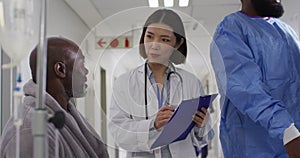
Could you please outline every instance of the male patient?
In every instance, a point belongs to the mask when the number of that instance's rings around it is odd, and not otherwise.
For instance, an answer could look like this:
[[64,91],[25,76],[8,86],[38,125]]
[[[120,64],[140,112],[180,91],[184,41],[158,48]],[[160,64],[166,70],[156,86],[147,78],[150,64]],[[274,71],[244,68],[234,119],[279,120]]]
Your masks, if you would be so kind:
[[[59,158],[67,158],[78,157],[82,158],[91,157],[96,157],[105,158],[109,157],[105,145],[102,143],[100,138],[87,122],[81,115],[73,104],[69,102],[70,98],[75,97],[73,98],[84,97],[86,90],[86,84],[88,71],[84,66],[84,57],[78,46],[73,42],[68,39],[53,37],[48,39],[47,54],[47,76],[46,87],[45,104],[48,114],[52,115],[57,111],[62,111],[65,115],[65,123],[62,129],[59,130],[59,137],[58,141],[59,147]],[[25,96],[22,105],[24,109],[23,114],[23,124],[20,129],[20,157],[25,158],[33,158],[33,140],[31,122],[31,114],[34,110],[36,105],[36,91],[37,87],[36,83],[37,49],[34,49],[30,56],[30,64],[32,79],[25,84],[24,89]],[[1,142],[0,158],[11,158],[16,157],[16,142],[16,131],[12,117],[10,117],[4,129]],[[48,123],[48,137],[49,157],[55,157],[55,127],[52,123]]]

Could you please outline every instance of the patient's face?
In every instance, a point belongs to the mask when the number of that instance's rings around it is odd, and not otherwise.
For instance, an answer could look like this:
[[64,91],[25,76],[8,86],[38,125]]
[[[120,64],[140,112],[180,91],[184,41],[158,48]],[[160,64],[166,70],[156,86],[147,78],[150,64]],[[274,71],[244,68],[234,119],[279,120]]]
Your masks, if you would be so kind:
[[72,76],[72,96],[76,98],[85,96],[87,87],[87,77],[88,71],[86,67],[85,66],[85,59],[81,51],[78,51],[77,55],[76,55],[73,67]]

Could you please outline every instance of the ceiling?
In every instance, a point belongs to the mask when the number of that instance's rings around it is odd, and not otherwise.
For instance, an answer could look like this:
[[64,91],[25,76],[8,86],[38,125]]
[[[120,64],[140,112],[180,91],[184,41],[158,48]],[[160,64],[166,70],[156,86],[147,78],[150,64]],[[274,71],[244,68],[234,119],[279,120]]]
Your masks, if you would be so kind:
[[[131,14],[130,16],[117,20],[120,24],[116,26],[123,26],[126,24],[136,25],[137,24],[142,24],[146,19],[156,8],[148,8],[148,0],[65,0],[69,6],[73,8],[74,10],[82,19],[90,29],[97,25],[99,22],[107,20],[112,17],[117,16],[125,12],[129,12],[134,10],[135,14]],[[240,8],[240,0],[190,0],[188,7],[178,7],[178,0],[175,0],[173,9],[184,14],[183,21],[186,23],[190,23],[190,21],[195,21],[201,23],[207,30],[211,34],[212,34],[217,24],[222,20],[224,16],[237,10]],[[160,6],[163,6],[163,1],[159,0]]]
[[[156,8],[148,8],[148,0],[64,0],[79,16],[86,25],[91,29],[101,22],[108,21],[114,17],[118,24],[113,24],[115,25],[106,27],[111,28],[117,29],[126,25],[142,25],[146,19]],[[222,20],[224,16],[240,9],[241,5],[239,0],[190,0],[188,7],[178,7],[178,0],[174,0],[174,6],[176,7],[171,7],[180,13],[187,15],[182,17],[187,26],[192,21],[198,22],[212,35],[218,23]],[[296,6],[300,5],[300,0],[289,0],[287,1],[282,1],[285,8],[285,14],[283,17],[284,20],[288,22],[294,19],[296,14],[299,15],[299,10]],[[160,6],[163,6],[163,0],[159,0]],[[127,18],[125,12],[129,12]],[[121,14],[125,14],[122,17]]]
[[[64,0],[79,16],[86,25],[91,29],[101,22],[106,21],[114,17],[118,24],[114,24],[113,26],[106,26],[109,28],[119,29],[121,27],[125,27],[125,25],[142,25],[146,19],[156,8],[148,8],[148,0]],[[187,26],[191,21],[198,22],[212,35],[218,23],[222,20],[224,16],[240,9],[241,5],[239,0],[190,0],[188,7],[178,7],[178,0],[174,0],[174,5],[173,9],[186,15],[185,17],[182,17]],[[299,11],[298,7],[300,4],[300,0],[287,0],[282,2],[285,8],[285,13],[283,17],[284,20],[291,23],[296,18],[298,18]],[[125,13],[129,11],[129,15],[126,18],[126,14],[123,16],[120,15]],[[163,6],[163,0],[159,0],[160,6]]]
[[[95,29],[97,35],[102,35],[110,31],[114,35],[119,35],[127,31],[134,30],[134,27],[141,27],[149,15],[158,8],[148,8],[148,0],[64,0],[78,15],[81,19],[92,32]],[[194,54],[190,52],[190,60],[199,59],[197,52],[203,52],[204,56],[208,56],[210,39],[218,23],[227,15],[240,9],[241,7],[240,0],[190,0],[189,7],[182,8],[178,7],[178,0],[174,0],[175,7],[171,7],[180,15],[184,22],[187,35],[193,43],[196,50]],[[294,27],[299,34],[300,31],[300,19],[299,11],[300,1],[298,0],[287,0],[282,2],[285,8],[285,12],[283,19]],[[203,62],[195,61],[192,64],[199,64],[193,67],[203,67]],[[207,74],[207,72],[195,72],[198,74]],[[160,6],[162,6],[163,0],[160,0]],[[196,69],[197,71],[201,71],[203,69]],[[97,31],[102,32],[97,34]]]

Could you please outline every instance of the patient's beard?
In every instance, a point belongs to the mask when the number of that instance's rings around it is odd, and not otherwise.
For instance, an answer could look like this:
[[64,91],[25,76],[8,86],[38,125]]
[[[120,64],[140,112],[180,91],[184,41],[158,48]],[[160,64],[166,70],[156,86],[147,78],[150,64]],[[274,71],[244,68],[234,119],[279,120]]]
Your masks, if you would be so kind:
[[251,0],[253,6],[259,16],[264,17],[271,17],[278,18],[282,16],[284,12],[284,10],[282,4],[280,3],[275,2],[271,0]]

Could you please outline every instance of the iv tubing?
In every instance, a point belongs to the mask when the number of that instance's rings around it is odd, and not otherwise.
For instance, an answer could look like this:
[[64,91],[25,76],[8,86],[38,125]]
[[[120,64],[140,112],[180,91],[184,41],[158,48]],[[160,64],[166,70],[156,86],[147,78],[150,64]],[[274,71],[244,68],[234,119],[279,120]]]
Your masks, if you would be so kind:
[[13,105],[13,113],[14,125],[16,128],[16,158],[20,158],[20,127],[22,126],[23,122],[22,118],[23,108],[24,107],[20,106],[22,103],[23,94],[22,85],[21,70],[20,63],[17,67],[17,74],[16,85],[14,89],[12,89],[13,91],[13,96],[14,100]]

